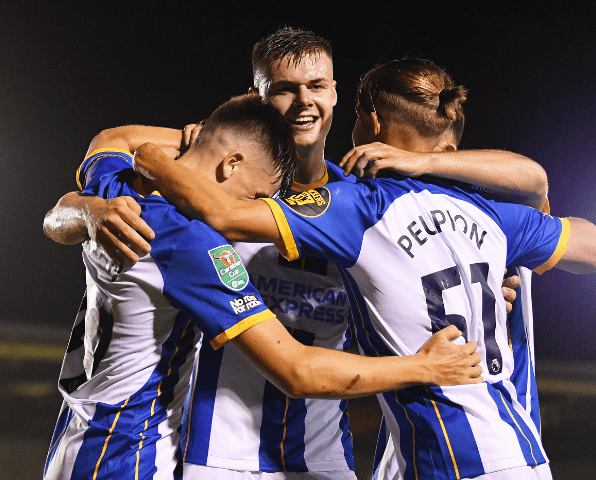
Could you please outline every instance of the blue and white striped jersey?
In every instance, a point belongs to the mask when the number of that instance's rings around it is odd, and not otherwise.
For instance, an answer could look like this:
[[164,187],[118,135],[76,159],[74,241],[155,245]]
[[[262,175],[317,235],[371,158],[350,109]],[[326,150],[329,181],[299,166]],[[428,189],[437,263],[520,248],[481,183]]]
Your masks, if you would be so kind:
[[281,200],[268,200],[284,238],[284,255],[290,260],[305,254],[326,256],[339,264],[350,301],[361,349],[368,355],[413,355],[434,332],[450,324],[456,325],[464,334],[464,339],[475,340],[481,353],[484,383],[457,387],[417,387],[378,395],[393,440],[400,472],[405,479],[424,478],[459,479],[517,466],[540,464],[547,461],[537,430],[530,416],[517,400],[515,388],[509,379],[513,371],[513,354],[508,342],[506,309],[500,290],[505,265],[521,265],[543,271],[553,266],[565,252],[569,231],[568,221],[544,215],[527,207],[488,200],[469,188],[429,179],[423,181],[401,178],[330,185]]
[[104,251],[91,241],[84,243],[83,257],[87,271],[87,295],[74,326],[60,376],[60,390],[65,400],[48,455],[44,479],[173,479],[183,404],[188,389],[196,345],[202,339],[216,350],[250,327],[274,316],[261,300],[236,252],[220,235],[203,223],[189,220],[157,194],[141,195],[142,187],[130,165],[131,155],[123,152],[102,151],[90,155],[79,172],[84,192],[108,198],[120,195],[132,195],[141,205],[143,218],[156,233],[151,252],[134,265],[118,269],[111,263]]
[[[321,471],[353,471],[352,441],[346,410],[346,401],[317,399],[291,399],[266,380],[238,350],[229,345],[215,352],[209,345],[203,345],[195,371],[183,423],[181,449],[185,463],[184,478],[192,478],[192,468],[188,468],[188,463],[244,471],[306,472]],[[242,258],[250,275],[252,284],[259,290],[264,302],[296,339],[305,344],[340,350],[346,349],[350,341],[348,328],[349,306],[337,266],[332,262],[319,257],[306,256],[295,262],[286,261],[273,244],[234,243],[234,248]],[[327,161],[327,174],[317,184],[293,186],[292,195],[334,181],[355,181],[354,177],[343,177],[343,171]]]

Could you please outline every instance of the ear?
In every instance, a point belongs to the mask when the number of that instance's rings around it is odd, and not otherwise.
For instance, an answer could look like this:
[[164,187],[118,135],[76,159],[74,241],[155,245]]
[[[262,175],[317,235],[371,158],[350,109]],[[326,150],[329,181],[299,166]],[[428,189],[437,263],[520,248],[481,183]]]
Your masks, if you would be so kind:
[[253,86],[252,86],[248,89],[248,93],[251,94],[256,94],[254,93],[258,94],[259,92],[257,88]]
[[238,151],[231,151],[223,159],[218,166],[217,176],[218,180],[222,182],[229,179],[236,173],[237,173],[240,167],[246,158],[246,157],[242,152]]
[[440,139],[433,149],[434,152],[438,152],[445,151],[443,152],[452,151],[456,151],[457,147],[455,143],[452,135],[445,133]]
[[336,106],[337,102],[337,98],[336,83],[338,82],[334,81],[333,80],[333,85],[332,87],[334,99],[333,100],[333,106]]
[[381,131],[381,123],[376,112],[372,111],[373,112],[370,112],[371,131],[373,135],[374,139],[378,137]]

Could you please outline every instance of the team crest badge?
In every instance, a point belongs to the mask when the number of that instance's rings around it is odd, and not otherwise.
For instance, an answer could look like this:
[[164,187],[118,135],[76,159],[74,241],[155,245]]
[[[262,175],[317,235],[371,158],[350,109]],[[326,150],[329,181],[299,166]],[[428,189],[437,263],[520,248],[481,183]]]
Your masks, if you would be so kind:
[[299,214],[306,217],[317,217],[323,214],[329,206],[330,202],[330,191],[325,187],[320,187],[318,188],[299,193],[282,199],[282,201],[294,211]]
[[233,290],[239,291],[246,287],[248,283],[248,274],[239,256],[230,245],[223,245],[208,251],[208,252],[221,282],[227,287]]

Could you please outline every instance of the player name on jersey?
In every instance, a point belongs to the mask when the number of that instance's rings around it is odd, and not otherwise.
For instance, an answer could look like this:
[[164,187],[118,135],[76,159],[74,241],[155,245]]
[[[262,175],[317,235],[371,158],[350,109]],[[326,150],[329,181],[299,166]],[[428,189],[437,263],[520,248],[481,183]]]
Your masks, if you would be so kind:
[[422,246],[430,239],[424,235],[422,228],[430,236],[445,232],[441,226],[447,223],[447,218],[450,220],[451,230],[448,225],[445,231],[459,231],[467,235],[469,229],[469,239],[476,241],[477,248],[480,249],[487,233],[484,229],[479,233],[481,228],[475,222],[469,221],[463,216],[459,214],[452,216],[449,210],[442,211],[437,209],[429,212],[432,218],[432,222],[434,226],[434,230],[430,228],[424,218],[420,215],[417,220],[412,221],[407,227],[409,234],[405,234],[399,237],[397,243],[408,256],[413,259],[416,255],[411,251],[415,246],[415,241],[418,246]]

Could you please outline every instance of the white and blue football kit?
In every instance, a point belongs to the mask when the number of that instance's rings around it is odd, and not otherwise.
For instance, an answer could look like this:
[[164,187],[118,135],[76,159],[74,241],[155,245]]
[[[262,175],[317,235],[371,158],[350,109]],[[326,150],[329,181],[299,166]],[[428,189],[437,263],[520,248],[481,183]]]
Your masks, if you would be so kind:
[[284,241],[283,253],[291,261],[304,254],[327,256],[339,265],[350,301],[361,350],[369,356],[413,355],[433,333],[452,323],[464,333],[464,339],[475,341],[481,354],[484,384],[450,387],[417,387],[378,395],[392,440],[401,476],[406,479],[462,479],[510,468],[542,464],[548,461],[535,425],[527,411],[520,404],[511,380],[514,360],[508,340],[506,308],[500,291],[505,265],[522,266],[543,270],[551,267],[563,256],[569,233],[568,221],[544,215],[527,207],[487,200],[471,189],[436,180],[421,181],[399,177],[395,179],[364,180],[353,184],[332,184],[281,200],[264,199],[271,207]]
[[134,265],[118,269],[92,240],[84,244],[83,257],[87,272],[87,294],[74,326],[60,376],[59,386],[64,402],[50,447],[44,474],[45,479],[173,479],[183,404],[188,389],[196,346],[201,339],[215,350],[252,326],[275,316],[263,303],[234,249],[216,232],[201,222],[189,220],[156,193],[140,196],[143,186],[130,166],[132,159],[129,153],[117,151],[99,151],[90,155],[82,165],[79,178],[86,193],[108,198],[120,195],[131,195],[141,204],[143,218],[156,233],[151,252]]
[[[186,405],[182,429],[181,447],[185,479],[216,478],[227,473],[217,471],[225,469],[249,472],[325,472],[327,479],[355,479],[351,437],[346,409],[347,400],[297,399],[289,398],[263,377],[253,365],[235,348],[227,346],[215,351],[207,344],[203,344],[193,376],[189,399]],[[337,266],[332,262],[319,257],[306,256],[295,262],[287,262],[273,244],[235,243],[234,248],[243,260],[254,286],[259,290],[264,302],[297,340],[304,344],[344,351],[350,343],[348,325],[349,305]],[[341,169],[327,161],[327,172],[321,181],[310,185],[294,184],[291,194],[337,181],[355,182],[354,176],[345,177]]]

